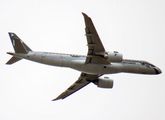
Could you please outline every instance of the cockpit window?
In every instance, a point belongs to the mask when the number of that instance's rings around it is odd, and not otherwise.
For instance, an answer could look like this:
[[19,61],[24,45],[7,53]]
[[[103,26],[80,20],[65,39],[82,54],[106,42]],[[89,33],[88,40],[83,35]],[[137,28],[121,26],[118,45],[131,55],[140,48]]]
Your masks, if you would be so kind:
[[145,61],[141,61],[141,62],[142,65],[146,65],[148,67],[156,67],[154,65],[150,63]]

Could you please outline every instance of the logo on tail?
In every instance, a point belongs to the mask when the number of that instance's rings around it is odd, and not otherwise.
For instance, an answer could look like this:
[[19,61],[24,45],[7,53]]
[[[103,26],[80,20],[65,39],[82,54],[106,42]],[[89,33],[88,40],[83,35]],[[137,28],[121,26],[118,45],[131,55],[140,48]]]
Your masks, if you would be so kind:
[[9,32],[9,35],[14,49],[16,53],[25,53],[25,54],[29,52],[29,51],[33,51],[18,37],[15,33],[13,33]]
[[[21,53],[26,54],[30,51],[32,51],[18,36],[14,33],[9,32],[9,34],[13,47],[15,51],[15,53]],[[22,59],[23,58],[18,58],[14,56],[5,64],[12,64]],[[14,53],[12,52],[6,52],[9,54],[14,55]]]

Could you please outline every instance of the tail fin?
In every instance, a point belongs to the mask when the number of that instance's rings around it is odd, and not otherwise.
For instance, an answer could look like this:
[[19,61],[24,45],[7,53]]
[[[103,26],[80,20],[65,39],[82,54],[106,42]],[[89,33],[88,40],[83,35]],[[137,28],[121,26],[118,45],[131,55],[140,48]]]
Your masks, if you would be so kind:
[[16,53],[25,53],[25,54],[29,52],[29,51],[33,51],[18,37],[15,33],[13,33],[9,32],[9,35],[14,49]]
[[[29,51],[33,51],[18,37],[15,33],[13,33],[9,32],[9,34],[13,47],[15,51],[15,53],[21,53],[27,54]],[[22,59],[23,58],[19,58],[14,56],[5,64],[12,64]],[[6,52],[9,54],[13,55],[14,53],[12,52]]]

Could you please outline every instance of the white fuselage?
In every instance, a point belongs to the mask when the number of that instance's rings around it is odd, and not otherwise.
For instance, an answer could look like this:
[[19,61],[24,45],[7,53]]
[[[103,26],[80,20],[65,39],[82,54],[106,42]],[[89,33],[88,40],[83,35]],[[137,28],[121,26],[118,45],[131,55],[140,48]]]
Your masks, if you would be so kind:
[[[86,56],[82,55],[63,54],[61,53],[42,52],[36,52],[30,51],[30,52],[26,54],[18,53],[14,53],[14,56],[17,57],[26,59],[37,62],[49,65],[57,66],[62,67],[68,67],[85,73],[96,74],[108,74],[124,72],[132,73],[149,74],[157,74],[157,73],[159,69],[155,66],[147,62],[143,61],[127,60],[123,60],[123,61],[119,63],[101,64],[97,64],[91,63],[85,64]],[[143,64],[144,63],[146,64]]]

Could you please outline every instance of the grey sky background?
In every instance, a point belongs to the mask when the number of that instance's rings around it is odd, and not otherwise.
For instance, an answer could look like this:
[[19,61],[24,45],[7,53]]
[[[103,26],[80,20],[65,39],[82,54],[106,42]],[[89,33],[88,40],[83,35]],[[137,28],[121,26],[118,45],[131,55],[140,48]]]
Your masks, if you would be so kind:
[[[161,0],[78,0],[23,0],[0,0],[0,56],[1,54],[0,64],[0,120],[52,120],[56,119],[61,120],[65,119],[80,120],[92,120],[90,119],[98,120],[102,119],[117,120],[165,120],[165,88],[164,63],[165,59],[164,55],[165,25],[165,1]],[[163,73],[160,75],[150,75],[128,74],[124,73],[108,75],[103,75],[114,79],[115,84],[113,89],[102,89],[92,84],[90,84],[74,94],[63,100],[56,101],[52,102],[51,100],[58,96],[62,92],[70,86],[79,77],[80,72],[70,69],[44,65],[26,60],[22,60],[12,65],[4,65],[12,57],[6,54],[7,51],[14,51],[7,32],[15,32],[32,50],[37,51],[57,52],[64,53],[81,54],[86,55],[87,51],[85,32],[84,27],[85,29],[84,19],[81,12],[84,12],[91,17],[102,41],[107,51],[114,51],[116,50],[123,54],[124,58],[142,60],[148,61],[161,68]]]

